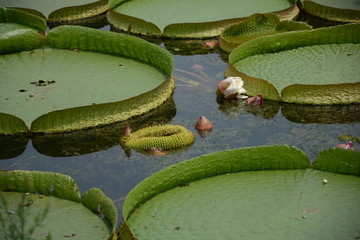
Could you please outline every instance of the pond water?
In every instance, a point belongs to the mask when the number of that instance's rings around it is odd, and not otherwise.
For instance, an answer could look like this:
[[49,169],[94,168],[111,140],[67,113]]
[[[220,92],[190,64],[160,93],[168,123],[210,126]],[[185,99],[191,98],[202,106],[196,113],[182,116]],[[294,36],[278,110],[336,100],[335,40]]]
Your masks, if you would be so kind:
[[[360,105],[332,106],[304,106],[292,104],[282,104],[266,100],[262,106],[246,106],[243,101],[225,101],[217,99],[216,92],[218,82],[224,79],[224,73],[227,67],[227,56],[217,48],[208,48],[203,45],[204,41],[172,41],[159,44],[166,48],[174,55],[176,63],[174,72],[176,87],[173,97],[165,104],[157,110],[129,123],[135,128],[139,128],[149,122],[180,124],[194,132],[196,139],[193,145],[183,150],[162,156],[154,156],[133,151],[129,153],[124,151],[118,142],[124,123],[111,126],[72,133],[51,135],[37,136],[28,139],[24,137],[0,137],[0,169],[7,170],[21,169],[26,170],[52,171],[69,175],[79,184],[82,193],[93,187],[98,187],[115,202],[121,219],[121,208],[125,197],[132,188],[146,177],[168,166],[187,159],[216,151],[244,147],[277,144],[286,144],[297,147],[306,153],[312,162],[320,151],[333,147],[341,142],[338,137],[345,134],[360,137]],[[201,136],[194,127],[198,119],[202,115],[206,116],[214,125],[214,129],[205,136]],[[102,30],[109,30],[109,26],[104,26]],[[355,144],[355,148],[360,149],[360,146]]]

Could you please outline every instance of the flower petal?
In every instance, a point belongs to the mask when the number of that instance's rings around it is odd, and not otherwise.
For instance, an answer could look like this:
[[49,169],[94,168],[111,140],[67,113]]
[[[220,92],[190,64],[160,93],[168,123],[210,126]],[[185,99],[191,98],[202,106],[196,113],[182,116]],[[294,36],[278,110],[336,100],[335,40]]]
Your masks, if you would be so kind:
[[241,94],[246,92],[246,91],[243,87],[244,82],[243,81],[241,78],[242,77],[228,77],[220,82],[218,85],[218,87],[219,91],[223,94],[226,99],[231,99],[236,97],[241,98],[243,98],[243,96],[241,96]]

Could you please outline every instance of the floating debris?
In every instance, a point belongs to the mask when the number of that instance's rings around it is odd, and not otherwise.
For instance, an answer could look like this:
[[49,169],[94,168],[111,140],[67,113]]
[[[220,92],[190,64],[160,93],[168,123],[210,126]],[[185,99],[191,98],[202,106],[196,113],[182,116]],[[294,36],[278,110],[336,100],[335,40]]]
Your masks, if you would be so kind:
[[56,83],[56,81],[54,80],[47,81],[43,80],[39,80],[37,81],[31,82],[32,85],[39,86],[47,86],[47,85]]

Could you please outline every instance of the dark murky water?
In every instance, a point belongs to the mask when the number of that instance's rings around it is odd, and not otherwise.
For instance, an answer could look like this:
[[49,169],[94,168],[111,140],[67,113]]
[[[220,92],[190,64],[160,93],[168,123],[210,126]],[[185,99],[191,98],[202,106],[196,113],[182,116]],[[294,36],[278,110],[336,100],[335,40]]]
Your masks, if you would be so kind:
[[[163,156],[152,156],[133,151],[128,157],[119,144],[119,138],[123,123],[102,128],[66,134],[36,136],[31,139],[15,137],[0,137],[0,169],[9,170],[17,169],[30,170],[51,171],[69,175],[75,179],[83,193],[92,187],[97,187],[103,190],[105,194],[115,201],[121,220],[121,207],[125,196],[135,185],[151,174],[165,167],[187,159],[211,152],[242,147],[276,144],[286,144],[297,147],[306,153],[312,162],[321,150],[333,147],[341,142],[337,136],[345,134],[360,136],[360,105],[336,106],[305,106],[265,101],[264,105],[251,107],[247,106],[241,101],[219,101],[216,97],[217,82],[224,79],[224,72],[227,66],[226,56],[217,49],[207,49],[202,46],[203,41],[173,41],[160,44],[174,54],[176,62],[174,73],[176,84],[176,88],[172,99],[155,111],[129,123],[135,127],[140,127],[150,121],[163,123],[180,124],[193,131],[196,136],[195,143],[187,149]],[[201,137],[194,127],[197,120],[202,114],[212,121],[214,128],[207,136]],[[354,147],[360,149],[359,144]],[[103,30],[108,30],[107,25]]]

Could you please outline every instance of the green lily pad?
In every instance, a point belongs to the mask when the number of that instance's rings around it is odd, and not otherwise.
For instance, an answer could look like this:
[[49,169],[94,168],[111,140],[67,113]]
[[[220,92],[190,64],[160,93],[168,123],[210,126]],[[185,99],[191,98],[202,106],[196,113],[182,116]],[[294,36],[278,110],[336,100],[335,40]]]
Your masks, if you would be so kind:
[[318,156],[315,160],[313,164],[313,169],[319,170],[326,171],[334,172],[342,174],[349,174],[357,176],[360,176],[360,151],[355,151],[338,148],[331,148],[320,152]]
[[[360,162],[360,153],[348,150],[334,149],[332,153],[321,154],[314,169],[310,169],[308,157],[297,148],[281,145],[237,149],[218,152],[202,156],[173,165],[147,178],[133,189],[128,195],[123,206],[124,221],[120,230],[121,239],[168,239],[258,239],[353,239],[360,236],[359,219],[360,210],[357,200],[360,196],[360,171],[358,167]],[[343,175],[330,171],[338,170],[337,165],[346,165],[346,161],[354,168],[341,168],[341,173],[354,175]],[[318,163],[324,163],[336,156],[329,169],[323,164],[320,171]],[[351,155],[340,156],[345,151]]]
[[227,27],[233,24],[241,21],[245,18],[255,13],[265,13],[272,12],[278,15],[283,19],[292,19],[296,17],[299,11],[294,1],[282,0],[275,1],[259,0],[251,2],[243,0],[228,0],[225,2],[221,2],[214,0],[204,0],[196,1],[184,0],[180,1],[172,0],[153,0],[149,1],[137,0],[126,1],[122,0],[110,0],[109,5],[110,9],[107,14],[108,21],[115,27],[121,30],[136,34],[160,37],[159,36],[175,38],[207,38],[217,36]]
[[36,239],[61,239],[73,237],[80,239],[116,239],[117,212],[116,208],[110,199],[104,195],[100,189],[93,188],[88,191],[80,198],[79,188],[72,178],[66,175],[48,172],[30,171],[16,170],[18,171],[0,172],[0,217],[2,221],[0,228],[0,236],[4,239],[23,239],[27,238]]
[[[27,135],[23,134],[0,136],[0,159],[8,159],[16,157],[22,154],[28,145],[29,140],[31,140],[32,145],[40,154],[55,157],[66,157],[83,155],[101,151],[108,149],[119,144],[119,135],[123,130],[125,125],[128,124],[136,128],[140,128],[147,124],[156,122],[165,124],[171,121],[176,114],[176,107],[173,99],[171,98],[154,110],[132,119],[114,124],[84,130],[65,133],[51,134],[43,134]],[[6,124],[12,124],[11,120]]]
[[360,61],[360,24],[349,24],[340,26],[310,30],[282,33],[255,39],[239,46],[232,51],[229,57],[230,65],[225,75],[237,75],[242,77],[244,81],[244,87],[249,95],[256,95],[261,93],[265,99],[278,100],[286,102],[308,104],[347,104],[360,102],[360,71],[356,64]]
[[254,14],[249,17],[241,22],[233,25],[223,31],[220,36],[219,41],[221,49],[227,52],[231,52],[235,47],[243,43],[248,41],[262,36],[271,35],[275,34],[289,31],[304,30],[309,30],[313,27],[302,22],[290,21],[282,21],[274,14]]
[[[52,29],[44,38],[33,31],[27,30],[0,35],[0,53],[0,73],[2,85],[1,91],[0,119],[6,118],[0,121],[0,133],[9,134],[26,131],[24,125],[33,132],[63,132],[109,124],[135,117],[154,109],[169,99],[173,92],[174,84],[171,74],[174,64],[173,57],[165,50],[141,39],[121,34],[74,26],[63,26]],[[10,126],[6,122],[12,121],[10,117],[20,119]]]
[[322,18],[328,20],[340,22],[360,22],[360,6],[358,1],[350,0],[344,0],[340,1],[334,0],[304,0],[300,1],[301,8],[306,12],[314,16]]
[[108,0],[73,0],[51,1],[42,0],[34,1],[30,1],[22,0],[18,1],[6,0],[2,0],[0,3],[0,7],[6,7],[17,8],[22,10],[28,12],[39,15],[43,15],[43,18],[48,15],[47,20],[48,22],[71,21],[93,17],[105,13],[108,9]]
[[129,132],[132,130],[127,130],[121,137],[121,141],[124,146],[129,148],[133,148],[139,150],[144,150],[148,151],[152,148],[162,149],[167,150],[173,149],[180,148],[191,145],[195,140],[195,136],[191,131],[184,127],[180,125],[165,124],[163,125],[155,125],[142,128],[133,133]]
[[12,31],[24,29],[30,29],[36,31],[41,31],[45,32],[46,30],[46,23],[42,18],[35,15],[14,9],[0,8],[0,34],[5,34]]

